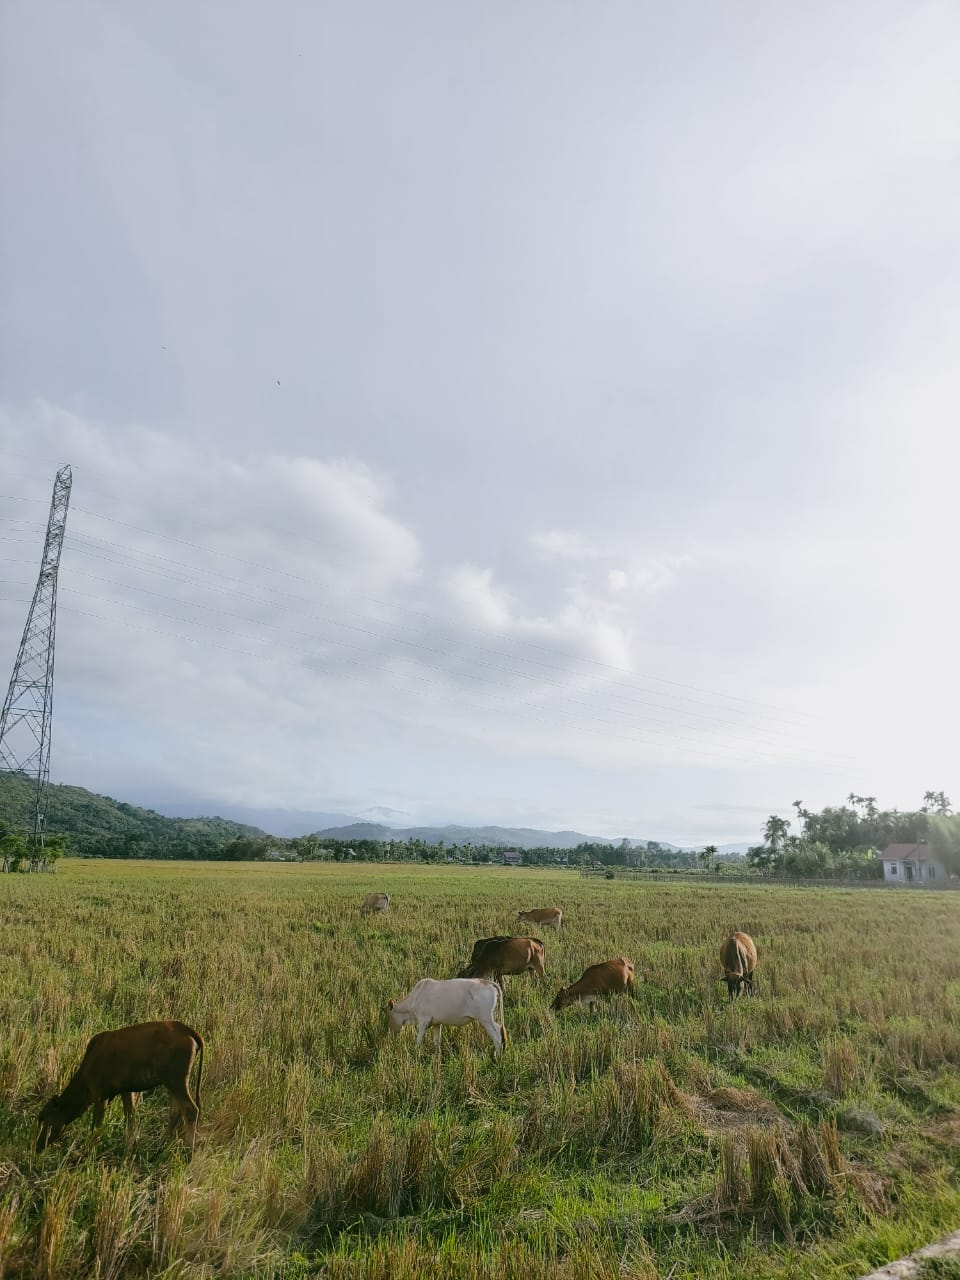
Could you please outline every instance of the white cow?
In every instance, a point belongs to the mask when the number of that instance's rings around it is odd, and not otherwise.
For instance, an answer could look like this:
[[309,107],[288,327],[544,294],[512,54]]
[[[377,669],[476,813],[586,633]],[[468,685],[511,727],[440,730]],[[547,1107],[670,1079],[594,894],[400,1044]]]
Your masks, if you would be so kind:
[[502,994],[497,984],[485,980],[464,978],[437,980],[426,978],[419,981],[406,997],[398,1001],[390,1000],[387,1005],[391,1034],[397,1034],[404,1025],[415,1023],[418,1031],[416,1044],[421,1045],[429,1027],[433,1027],[434,1044],[439,1048],[442,1026],[461,1026],[471,1021],[479,1022],[493,1043],[496,1057],[508,1041],[502,1014]]

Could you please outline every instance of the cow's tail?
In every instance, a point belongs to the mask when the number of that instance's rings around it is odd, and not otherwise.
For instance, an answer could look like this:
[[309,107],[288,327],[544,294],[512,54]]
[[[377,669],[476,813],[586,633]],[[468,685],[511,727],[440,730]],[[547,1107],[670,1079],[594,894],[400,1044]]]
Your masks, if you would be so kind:
[[494,1021],[497,1022],[497,1013],[499,1010],[499,1027],[501,1035],[501,1050],[505,1049],[507,1045],[508,1039],[504,1021],[503,996],[503,992],[500,984],[495,984],[496,990],[494,1013]]
[[192,1037],[197,1047],[197,1063],[198,1069],[195,1093],[195,1101],[198,1112],[198,1120],[201,1106],[201,1087],[203,1067],[204,1051],[204,1041],[202,1036],[192,1028],[188,1028],[190,1036]]

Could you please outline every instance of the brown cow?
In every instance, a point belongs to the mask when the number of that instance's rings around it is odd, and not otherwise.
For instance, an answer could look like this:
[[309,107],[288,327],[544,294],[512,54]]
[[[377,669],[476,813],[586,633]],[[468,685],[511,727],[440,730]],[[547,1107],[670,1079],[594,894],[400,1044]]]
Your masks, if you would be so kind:
[[[40,1112],[36,1151],[43,1151],[49,1142],[56,1140],[67,1126],[93,1105],[92,1130],[96,1130],[103,1121],[106,1104],[117,1095],[121,1096],[128,1132],[132,1121],[135,1095],[162,1086],[166,1087],[171,1101],[169,1133],[180,1123],[189,1128],[191,1144],[195,1141],[200,1099],[204,1044],[200,1034],[185,1024],[175,1021],[153,1021],[99,1033],[89,1041],[82,1062],[62,1092],[49,1100]],[[195,1056],[198,1064],[196,1101],[190,1097],[189,1079]]]
[[469,964],[457,975],[461,978],[491,978],[501,985],[504,975],[520,974],[529,971],[539,978],[544,978],[544,945],[541,940],[530,937],[518,937],[499,936],[478,940],[474,945]]
[[534,909],[526,911],[517,911],[518,920],[533,924],[550,926],[559,931],[561,927],[562,917],[562,911],[558,906],[540,909]]
[[385,912],[389,906],[390,898],[388,894],[380,892],[374,892],[366,895],[363,900],[360,910],[362,914]]
[[729,999],[733,999],[740,994],[745,985],[749,994],[753,995],[753,975],[757,960],[757,949],[751,937],[743,932],[734,932],[722,944],[720,955],[722,977],[726,980]]
[[614,994],[625,991],[634,996],[634,965],[627,958],[621,957],[589,966],[577,982],[566,988],[561,988],[551,1005],[554,1010],[560,1010],[574,1003],[584,1003],[589,1007]]

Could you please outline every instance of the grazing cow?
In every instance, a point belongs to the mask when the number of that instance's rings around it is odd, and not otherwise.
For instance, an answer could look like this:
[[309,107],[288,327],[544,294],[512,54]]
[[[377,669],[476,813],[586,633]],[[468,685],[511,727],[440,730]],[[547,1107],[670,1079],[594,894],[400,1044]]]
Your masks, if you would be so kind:
[[560,989],[552,1004],[553,1010],[560,1010],[574,1003],[582,1003],[590,1007],[613,994],[625,991],[634,996],[634,965],[627,958],[621,957],[589,966],[577,982],[568,987]]
[[379,892],[374,892],[366,895],[364,898],[360,909],[362,914],[385,912],[389,906],[390,898],[388,894]]
[[544,946],[541,940],[529,937],[516,937],[498,936],[479,940],[474,945],[470,962],[458,975],[461,979],[472,978],[491,978],[500,985],[504,976],[518,974],[530,971],[540,978],[544,977]]
[[[65,1128],[92,1106],[92,1130],[96,1130],[103,1121],[106,1104],[117,1095],[121,1096],[128,1132],[132,1121],[135,1095],[162,1086],[169,1092],[171,1105],[169,1133],[180,1123],[188,1128],[193,1146],[198,1122],[204,1045],[201,1035],[183,1023],[175,1021],[154,1021],[99,1033],[89,1041],[82,1061],[61,1094],[51,1098],[40,1111],[36,1149],[38,1153],[59,1137]],[[196,1056],[198,1067],[195,1102],[189,1091],[189,1077]]]
[[415,1023],[418,1030],[416,1045],[421,1045],[428,1029],[432,1026],[434,1043],[440,1048],[442,1026],[461,1026],[470,1021],[479,1022],[493,1043],[495,1057],[505,1048],[507,1036],[503,1022],[501,989],[494,983],[475,979],[458,979],[443,980],[421,979],[404,999],[397,1001],[390,1000],[387,1006],[391,1033],[396,1035],[407,1023]]
[[559,931],[562,923],[562,910],[558,906],[517,912],[517,919],[531,924],[550,926]]
[[722,944],[720,955],[722,977],[726,980],[729,999],[733,999],[740,994],[745,985],[749,994],[753,995],[753,975],[757,960],[757,949],[750,935],[740,932],[734,932]]

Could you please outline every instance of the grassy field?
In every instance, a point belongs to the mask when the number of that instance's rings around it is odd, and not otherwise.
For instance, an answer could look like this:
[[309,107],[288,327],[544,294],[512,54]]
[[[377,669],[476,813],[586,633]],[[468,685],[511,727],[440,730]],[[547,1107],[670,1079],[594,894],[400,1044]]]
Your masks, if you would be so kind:
[[[51,876],[0,876],[0,1280],[114,1280],[118,1277],[523,1277],[728,1277],[852,1277],[960,1225],[960,896],[933,892],[833,891],[583,881],[571,873],[423,867],[121,864],[67,861]],[[98,1030],[170,1015],[194,1025],[207,1039],[200,1132],[194,1159],[164,1140],[166,1095],[142,1099],[134,1141],[126,1145],[119,1101],[95,1143],[85,1116],[42,1156],[32,1154],[36,1110],[77,1065],[87,1039]],[[566,912],[562,935],[546,930],[546,989],[526,977],[506,980],[507,1052],[496,1062],[479,1027],[447,1030],[439,1058],[429,1041],[417,1051],[412,1029],[389,1041],[384,1006],[423,976],[454,976],[477,937],[514,930],[516,908],[556,903]],[[552,995],[591,962],[623,954],[638,967],[638,1000],[616,1000],[596,1015],[549,1012]],[[757,997],[728,1005],[716,953],[730,929],[747,930],[758,943]],[[360,919],[357,904],[371,888],[392,893],[388,916]]]

